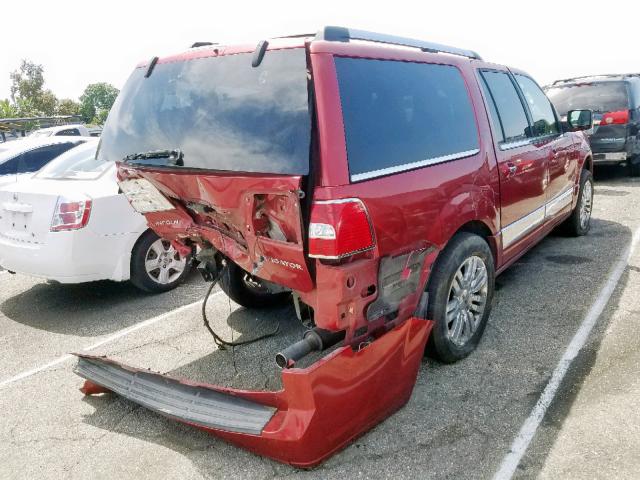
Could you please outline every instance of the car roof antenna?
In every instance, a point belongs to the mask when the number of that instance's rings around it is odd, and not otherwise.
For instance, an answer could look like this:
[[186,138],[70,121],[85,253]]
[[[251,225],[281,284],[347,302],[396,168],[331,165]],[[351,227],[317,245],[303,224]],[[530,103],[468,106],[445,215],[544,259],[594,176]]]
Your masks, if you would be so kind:
[[159,59],[159,57],[155,56],[149,61],[146,72],[144,76],[146,78],[150,77],[153,71],[155,66],[157,63]]
[[258,67],[261,63],[264,57],[266,50],[268,46],[268,41],[262,39],[258,44],[254,52],[252,60],[252,67]]

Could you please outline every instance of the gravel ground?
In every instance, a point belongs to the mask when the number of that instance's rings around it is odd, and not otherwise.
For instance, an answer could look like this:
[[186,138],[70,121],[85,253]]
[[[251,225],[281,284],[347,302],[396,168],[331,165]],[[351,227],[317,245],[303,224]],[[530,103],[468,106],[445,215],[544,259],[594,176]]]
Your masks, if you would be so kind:
[[[127,284],[104,282],[73,286],[50,284],[23,276],[0,272],[0,383],[53,361],[53,366],[0,387],[0,478],[131,478],[152,477],[189,479],[212,478],[345,478],[492,478],[607,276],[640,224],[640,183],[628,179],[621,169],[605,169],[597,175],[593,228],[588,237],[575,239],[552,234],[497,279],[497,292],[490,321],[477,352],[453,366],[424,360],[408,405],[315,470],[302,471],[264,459],[188,427],[172,422],[112,395],[85,398],[78,390],[83,381],[72,373],[74,362],[63,355],[90,347],[92,353],[108,355],[129,364],[212,383],[248,388],[278,388],[279,378],[273,361],[275,352],[299,338],[302,329],[290,307],[258,312],[238,308],[221,293],[211,298],[209,316],[223,337],[242,339],[280,327],[280,334],[262,342],[226,351],[218,351],[202,326],[199,308],[206,286],[195,274],[177,290],[163,295],[143,295]],[[638,289],[640,260],[635,255],[585,347],[574,364],[517,472],[517,478],[613,478],[640,471],[637,368],[640,338]],[[116,338],[110,337],[166,312],[164,319]]]

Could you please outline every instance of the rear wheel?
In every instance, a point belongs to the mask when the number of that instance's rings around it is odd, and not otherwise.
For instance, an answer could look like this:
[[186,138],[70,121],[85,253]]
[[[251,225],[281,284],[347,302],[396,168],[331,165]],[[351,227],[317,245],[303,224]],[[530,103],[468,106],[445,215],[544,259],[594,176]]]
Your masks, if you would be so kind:
[[581,236],[587,234],[590,228],[591,215],[593,204],[594,184],[591,172],[587,170],[582,170],[580,180],[580,187],[576,206],[571,214],[563,224],[564,230],[571,235],[576,236]]
[[[629,175],[632,177],[639,177],[640,175],[640,159],[635,159],[631,158],[628,165]],[[633,162],[635,161],[636,163]]]
[[429,343],[427,352],[442,362],[451,363],[466,357],[475,349],[484,330],[490,313],[494,289],[495,273],[493,255],[486,241],[477,235],[466,233],[458,233],[451,241],[440,255],[432,272],[428,288],[429,297],[428,318],[433,319],[435,323]]
[[131,283],[141,290],[149,292],[163,292],[173,289],[182,282],[190,270],[189,259],[180,255],[169,241],[160,238],[154,232],[149,230],[142,235],[134,247],[131,258]]
[[263,308],[273,306],[280,305],[287,301],[290,295],[289,292],[277,291],[275,293],[268,283],[250,274],[232,262],[228,261],[221,273],[220,282],[221,289],[236,303],[247,308]]

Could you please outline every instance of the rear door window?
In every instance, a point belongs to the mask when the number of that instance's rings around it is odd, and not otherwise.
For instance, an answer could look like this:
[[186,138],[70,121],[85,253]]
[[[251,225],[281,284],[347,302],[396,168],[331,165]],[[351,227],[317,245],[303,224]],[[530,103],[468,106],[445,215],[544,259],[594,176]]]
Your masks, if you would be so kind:
[[558,134],[560,130],[553,109],[549,100],[537,84],[530,78],[516,73],[514,76],[526,100],[532,117],[533,125],[533,136],[541,136]]
[[454,66],[383,60],[361,59],[336,57],[335,61],[338,77],[351,181],[363,180],[476,154],[479,148],[478,132],[472,105],[461,73]]
[[53,159],[65,152],[74,146],[72,142],[45,146],[26,152],[21,155],[18,167],[18,173],[28,173],[35,172],[41,168]]
[[483,71],[482,75],[490,92],[499,116],[500,123],[503,133],[503,142],[506,144],[528,139],[527,134],[529,130],[529,124],[524,107],[516,89],[510,77],[506,72],[490,71]]

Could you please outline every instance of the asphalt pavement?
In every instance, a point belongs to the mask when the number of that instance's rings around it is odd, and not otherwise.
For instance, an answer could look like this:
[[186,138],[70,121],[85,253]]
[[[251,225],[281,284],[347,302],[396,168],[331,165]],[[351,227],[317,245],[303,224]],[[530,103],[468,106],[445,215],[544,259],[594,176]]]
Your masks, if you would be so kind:
[[[298,470],[254,455],[206,434],[164,418],[113,395],[85,397],[77,390],[83,383],[72,371],[74,360],[67,353],[81,351],[107,355],[124,362],[181,377],[242,388],[277,388],[280,382],[273,354],[298,339],[303,330],[290,306],[261,312],[238,308],[222,293],[211,298],[208,316],[221,335],[229,339],[247,339],[280,327],[280,334],[261,342],[225,351],[217,350],[200,319],[200,302],[207,286],[194,274],[178,290],[160,295],[142,294],[129,285],[104,282],[72,286],[51,284],[24,276],[0,272],[0,472],[0,478],[158,478],[169,479],[234,478],[424,478],[453,479],[492,478],[540,396],[567,347],[640,224],[640,182],[627,178],[623,169],[608,168],[598,172],[592,231],[581,239],[552,234],[499,277],[491,318],[477,352],[453,366],[424,360],[411,400],[404,408],[313,471]],[[635,252],[580,354],[575,359],[515,474],[515,478],[633,478],[640,469],[639,363],[640,321],[640,254]]]

